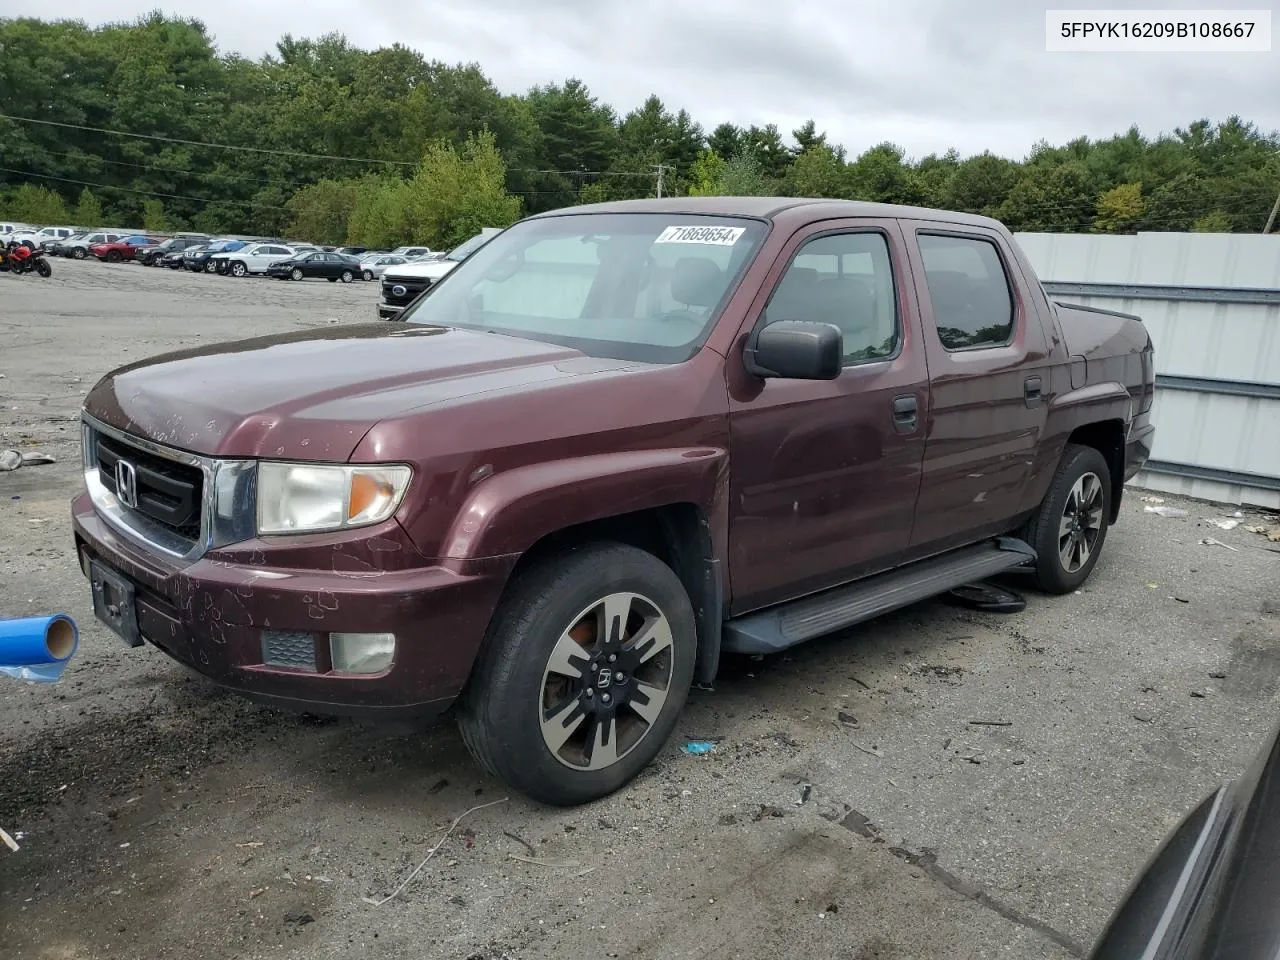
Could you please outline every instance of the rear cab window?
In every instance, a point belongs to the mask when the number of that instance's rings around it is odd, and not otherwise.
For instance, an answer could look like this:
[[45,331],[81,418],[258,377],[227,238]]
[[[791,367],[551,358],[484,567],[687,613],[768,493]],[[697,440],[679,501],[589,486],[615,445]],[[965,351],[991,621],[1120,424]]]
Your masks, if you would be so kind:
[[1015,312],[1012,288],[1005,265],[994,242],[982,237],[920,232],[917,237],[939,340],[948,351],[1000,348],[1012,342],[1015,332]]

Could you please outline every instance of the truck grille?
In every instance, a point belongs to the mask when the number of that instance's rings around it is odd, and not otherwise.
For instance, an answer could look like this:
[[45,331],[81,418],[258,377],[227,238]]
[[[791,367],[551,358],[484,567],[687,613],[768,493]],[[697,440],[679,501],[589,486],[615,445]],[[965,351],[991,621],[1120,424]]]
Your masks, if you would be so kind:
[[[200,538],[202,509],[204,473],[198,467],[173,461],[116,438],[98,433],[94,443],[99,482],[120,501],[123,508],[167,529],[192,545]],[[132,474],[132,489],[121,491],[120,480]]]
[[432,284],[432,280],[424,278],[387,278],[382,278],[382,292],[385,303],[392,306],[406,306],[415,299]]

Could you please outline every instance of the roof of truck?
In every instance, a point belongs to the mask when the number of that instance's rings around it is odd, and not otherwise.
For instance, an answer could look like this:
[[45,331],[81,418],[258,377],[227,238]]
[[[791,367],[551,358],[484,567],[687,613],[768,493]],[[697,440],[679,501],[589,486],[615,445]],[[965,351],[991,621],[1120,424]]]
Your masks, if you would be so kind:
[[787,220],[810,221],[849,217],[930,220],[1002,228],[999,222],[989,217],[959,212],[884,203],[816,198],[766,197],[673,197],[618,201],[569,207],[535,215],[529,219],[576,214],[646,213],[690,214],[751,217],[772,220],[785,216]]

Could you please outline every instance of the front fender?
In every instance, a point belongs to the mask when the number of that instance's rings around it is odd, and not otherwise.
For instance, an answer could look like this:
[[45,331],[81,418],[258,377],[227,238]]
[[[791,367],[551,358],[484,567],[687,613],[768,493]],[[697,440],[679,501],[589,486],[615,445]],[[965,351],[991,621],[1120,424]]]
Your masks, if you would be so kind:
[[718,489],[727,470],[728,455],[725,449],[705,446],[633,451],[595,455],[520,467],[485,479],[472,491],[457,514],[442,543],[442,559],[470,560],[524,553],[542,537],[574,525],[676,503],[692,503],[714,516]]

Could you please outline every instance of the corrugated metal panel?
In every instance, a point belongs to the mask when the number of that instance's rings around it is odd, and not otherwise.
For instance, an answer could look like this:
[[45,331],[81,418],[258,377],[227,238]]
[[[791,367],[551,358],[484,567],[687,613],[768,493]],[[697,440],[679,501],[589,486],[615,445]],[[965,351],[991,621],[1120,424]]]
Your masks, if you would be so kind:
[[[1162,472],[1143,472],[1136,484],[1208,499],[1280,508],[1280,399],[1270,396],[1280,384],[1280,304],[1228,303],[1226,290],[1280,291],[1280,235],[1147,233],[1134,236],[1018,234],[1016,238],[1052,295],[1055,283],[1163,287],[1163,291],[1117,291],[1113,296],[1091,287],[1089,296],[1058,294],[1059,299],[1141,315],[1155,343],[1157,374],[1181,378],[1177,389],[1158,388],[1154,411],[1157,433],[1152,459]],[[1264,396],[1233,396],[1222,393],[1223,380],[1245,385],[1226,388]],[[1184,299],[1186,287],[1205,288],[1191,292],[1203,302]],[[1209,378],[1220,383],[1199,386],[1187,378]]]

